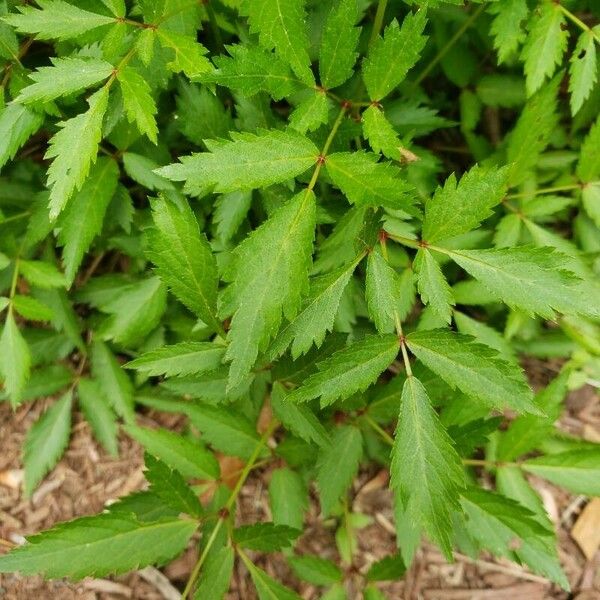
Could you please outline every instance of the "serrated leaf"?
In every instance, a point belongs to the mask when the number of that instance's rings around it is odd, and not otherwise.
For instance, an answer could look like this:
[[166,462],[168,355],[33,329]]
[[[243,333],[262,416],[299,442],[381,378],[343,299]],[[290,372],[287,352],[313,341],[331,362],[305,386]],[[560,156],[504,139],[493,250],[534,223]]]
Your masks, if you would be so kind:
[[0,558],[0,572],[19,572],[25,575],[42,574],[50,578],[68,577],[75,580],[88,576],[101,577],[111,574],[120,574],[152,564],[163,563],[182,552],[197,527],[196,521],[171,518],[150,522],[141,522],[131,517],[106,513],[97,516],[85,517],[61,524],[46,532],[29,538],[27,544]]
[[598,118],[590,129],[581,146],[579,161],[576,169],[578,177],[584,182],[588,182],[592,181],[600,176],[600,157],[597,149],[600,144],[600,118]]
[[76,193],[61,215],[57,224],[60,229],[58,235],[58,244],[63,247],[62,257],[65,269],[65,276],[69,284],[73,282],[85,254],[95,238],[101,231],[108,206],[116,190],[119,176],[119,170],[117,164],[112,160],[102,157],[97,160],[80,191]]
[[186,483],[182,475],[176,470],[172,469],[159,459],[154,457],[150,454],[146,453],[145,458],[145,463],[146,469],[144,474],[150,485],[150,490],[162,499],[165,504],[175,510],[197,517],[201,516],[204,512],[198,498]]
[[394,331],[396,320],[399,320],[399,308],[401,304],[401,284],[399,275],[387,262],[380,253],[375,250],[369,253],[366,277],[366,298],[369,314],[379,333],[390,333]]
[[113,66],[105,60],[73,57],[51,58],[52,66],[39,68],[28,76],[36,83],[23,88],[14,101],[24,103],[41,102],[48,102],[57,98],[73,94],[99,83],[110,76],[113,71]]
[[588,215],[596,225],[598,227],[600,227],[600,184],[585,184],[582,190],[582,203]]
[[250,574],[253,583],[257,591],[259,600],[302,600],[295,592],[284,586],[277,581],[273,579],[265,572],[257,567],[242,553],[242,558]]
[[78,383],[77,391],[78,395],[79,405],[95,436],[110,455],[116,457],[118,454],[118,429],[116,421],[116,416],[110,407],[108,402],[102,393],[101,389],[97,382],[93,380],[85,378],[81,378]]
[[310,59],[308,53],[309,42],[306,25],[305,0],[244,0],[241,5],[241,13],[248,17],[251,32],[258,34],[260,44],[268,50],[275,50],[281,58],[289,64],[296,75],[307,85],[313,86],[315,82],[310,66]]
[[352,76],[355,63],[358,55],[356,49],[361,29],[355,26],[359,16],[358,4],[356,0],[339,0],[336,6],[329,13],[325,22],[319,54],[319,66],[320,80],[323,87],[327,89],[332,89],[341,85]]
[[269,352],[270,356],[276,357],[283,353],[291,343],[291,355],[295,359],[309,351],[313,345],[320,348],[328,331],[332,331],[343,293],[347,286],[361,256],[357,260],[330,273],[311,279],[309,292],[304,301],[301,311],[292,321],[281,329]]
[[343,577],[342,573],[336,564],[329,560],[317,556],[308,555],[294,556],[287,559],[297,577],[302,580],[314,585],[325,586],[329,586],[341,582]]
[[16,312],[26,319],[36,321],[49,321],[53,319],[54,314],[51,308],[33,297],[16,294],[10,302]]
[[149,491],[139,491],[119,499],[108,507],[108,512],[120,518],[131,519],[132,515],[137,520],[141,522],[155,522],[164,518],[169,518],[173,519],[178,516],[177,512],[166,505],[159,496]]
[[179,433],[175,433],[165,429],[152,429],[144,428],[133,425],[129,425],[124,428],[127,433],[141,444],[147,452],[161,460],[173,469],[177,470],[186,478],[191,479],[195,478],[204,479],[218,479],[220,472],[219,465],[213,454],[200,445],[188,439]]
[[117,77],[121,88],[124,110],[130,123],[135,123],[140,133],[145,134],[153,143],[157,144],[157,136],[158,130],[155,117],[157,110],[154,100],[151,95],[151,91],[150,87],[143,77],[132,68],[127,66],[118,70]]
[[165,27],[160,27],[156,29],[156,34],[162,46],[173,51],[175,57],[167,65],[171,71],[177,73],[182,72],[191,80],[211,71],[211,65],[209,60],[204,56],[208,50],[193,37],[189,37],[175,32]]
[[149,256],[158,268],[158,273],[179,300],[209,326],[216,331],[222,331],[222,327],[216,316],[216,300],[218,280],[215,258],[204,234],[200,233],[195,216],[186,200],[175,202],[163,196],[152,202],[152,214],[156,229],[152,235]]
[[401,161],[402,157],[401,150],[403,146],[400,141],[397,133],[392,125],[387,119],[382,109],[375,105],[370,105],[362,114],[362,124],[364,137],[368,140],[370,145],[374,152],[381,153],[388,158],[394,160]]
[[567,314],[596,314],[598,309],[585,298],[580,279],[569,270],[569,258],[551,248],[541,248],[529,246],[482,250],[459,250],[450,252],[451,258],[470,274],[481,282],[485,288],[512,307],[519,308],[531,314],[538,314],[546,318],[554,318],[555,311]]
[[438,262],[428,250],[426,248],[418,250],[414,263],[414,267],[417,275],[417,286],[423,302],[431,307],[435,314],[445,322],[449,324],[451,321],[455,300],[451,289],[444,275]]
[[233,531],[233,538],[236,544],[241,547],[264,552],[273,552],[281,550],[290,546],[295,539],[300,535],[301,531],[286,525],[277,525],[273,523],[263,522],[239,527]]
[[223,600],[223,598],[229,588],[233,570],[235,557],[233,547],[225,546],[210,553],[202,570],[194,596],[194,600]]
[[8,161],[15,157],[16,153],[29,138],[34,133],[39,129],[43,122],[43,115],[35,112],[22,104],[12,103],[3,108],[0,114],[0,168],[4,166]]
[[600,450],[592,449],[588,450],[575,450],[529,459],[520,464],[524,470],[567,489],[573,493],[594,496],[600,495]]
[[410,333],[406,338],[409,349],[431,370],[437,374],[453,388],[457,388],[469,396],[482,401],[494,408],[510,407],[519,412],[530,412],[538,415],[540,412],[533,402],[533,395],[520,368],[516,365],[504,361],[495,350],[476,342],[473,338],[445,330],[437,329]]
[[50,140],[48,149],[45,155],[45,159],[54,159],[48,170],[47,184],[51,189],[49,200],[50,216],[51,220],[55,219],[65,207],[74,192],[80,190],[89,172],[91,166],[96,160],[99,143],[102,136],[102,124],[108,103],[109,87],[105,86],[88,98],[89,110],[59,124],[61,128]]
[[72,392],[70,391],[65,394],[48,409],[40,417],[31,427],[28,432],[23,447],[23,460],[25,469],[24,490],[26,496],[30,497],[35,488],[43,478],[56,464],[62,455],[68,443],[71,431]]
[[329,516],[340,498],[347,492],[353,479],[357,472],[362,454],[362,437],[360,431],[356,427],[346,426],[337,429],[333,436],[331,446],[320,448],[316,479],[319,492],[321,510],[324,517]]
[[376,155],[365,152],[338,152],[327,156],[325,163],[326,169],[333,182],[343,193],[352,204],[359,206],[371,206],[376,207],[383,206],[387,208],[402,210],[412,215],[419,215],[419,210],[413,206],[415,200],[409,193],[413,187],[400,178],[400,170],[389,163],[378,163]]
[[317,162],[319,152],[313,142],[296,132],[289,131],[268,130],[256,134],[237,132],[231,132],[232,141],[206,141],[209,152],[198,153],[180,158],[180,163],[166,166],[156,171],[161,175],[174,181],[185,181],[184,191],[192,195],[202,195],[209,191],[222,193],[243,190],[250,190],[286,181],[304,172]]
[[560,6],[550,0],[544,0],[536,11],[532,13],[529,23],[529,33],[521,54],[524,64],[527,91],[530,96],[541,87],[545,79],[552,76],[560,63],[567,46],[568,31],[562,28],[565,18]]
[[594,33],[591,31],[584,31],[579,37],[576,45],[570,59],[569,78],[570,103],[572,115],[575,115],[589,96],[597,80],[596,40],[594,38]]
[[228,314],[233,314],[228,335],[229,344],[226,357],[231,362],[229,387],[236,387],[252,368],[260,351],[264,351],[272,338],[278,330],[283,316],[290,320],[294,318],[300,307],[301,299],[308,289],[308,272],[310,267],[316,217],[316,199],[311,191],[303,190],[274,212],[268,220],[255,230],[234,250],[232,260],[224,278],[231,282],[223,296],[223,304]]
[[201,76],[201,81],[208,83],[215,83],[240,92],[250,97],[261,91],[265,91],[275,100],[279,100],[291,94],[298,85],[298,81],[289,68],[278,56],[257,46],[248,44],[227,45],[227,50],[230,56],[218,56],[213,60],[218,68],[214,71]]
[[313,131],[319,128],[322,124],[327,123],[330,108],[331,104],[325,93],[319,90],[315,90],[310,92],[294,109],[290,115],[289,120],[290,127],[303,134],[309,131]]
[[59,271],[55,265],[49,262],[34,260],[19,260],[19,269],[23,276],[33,285],[43,289],[47,289],[64,287],[66,282],[64,275]]
[[422,33],[426,23],[426,10],[420,10],[416,13],[409,13],[404,20],[401,27],[395,19],[385,28],[383,36],[378,38],[370,49],[368,55],[363,64],[363,77],[370,99],[374,101],[380,101],[397,87],[404,79],[409,70],[417,63],[427,38]]
[[13,406],[18,405],[22,397],[26,382],[29,377],[31,362],[31,357],[28,345],[16,324],[13,313],[9,310],[7,314],[2,333],[0,337],[0,373],[2,376],[4,388],[8,395]]
[[85,10],[62,0],[38,0],[39,9],[29,6],[22,6],[18,7],[20,14],[13,14],[7,15],[3,19],[21,33],[35,34],[37,38],[42,40],[57,39],[62,40],[71,39],[103,25],[115,23],[114,17],[110,17]]
[[389,581],[401,579],[404,575],[407,568],[400,553],[397,553],[392,555],[387,556],[372,564],[367,573],[366,576],[367,581]]
[[493,214],[492,208],[502,201],[507,189],[508,168],[484,168],[477,165],[472,168],[457,182],[454,173],[447,179],[443,187],[438,187],[434,195],[425,205],[425,214],[423,224],[423,239],[430,242],[448,239],[468,232],[478,227],[482,222]]
[[517,362],[515,352],[507,339],[498,331],[493,327],[484,322],[473,318],[459,311],[454,311],[453,315],[457,330],[463,334],[472,336],[479,342],[488,346],[494,349],[508,362]]
[[401,497],[405,512],[405,518],[420,525],[439,544],[445,555],[451,556],[452,510],[459,508],[458,492],[464,485],[464,476],[460,459],[448,434],[441,423],[431,404],[426,391],[421,382],[412,375],[406,379],[403,387],[400,411],[392,452],[391,475],[391,486]]
[[494,46],[498,53],[498,60],[499,64],[506,62],[517,50],[519,46],[526,37],[526,34],[521,25],[526,18],[529,11],[526,0],[506,0],[501,3],[493,3],[489,5],[489,11],[495,14],[490,30],[494,38]]
[[301,386],[288,395],[288,402],[303,402],[321,396],[321,407],[332,404],[335,400],[346,398],[358,391],[363,391],[376,380],[381,373],[392,363],[399,351],[399,342],[395,335],[369,335],[336,352],[330,357],[318,364],[318,372],[308,377]]
[[269,485],[269,501],[274,523],[281,525],[287,525],[295,529],[302,530],[304,523],[304,516],[309,504],[308,490],[301,476],[287,467],[283,467],[273,471]]

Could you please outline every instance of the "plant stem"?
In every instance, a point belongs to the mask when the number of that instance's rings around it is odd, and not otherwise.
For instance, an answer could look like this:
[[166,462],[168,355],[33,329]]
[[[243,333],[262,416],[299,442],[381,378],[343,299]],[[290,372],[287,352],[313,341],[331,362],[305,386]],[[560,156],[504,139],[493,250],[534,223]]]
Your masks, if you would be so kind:
[[596,42],[600,43],[600,36],[591,28],[574,14],[562,5],[558,4],[559,8],[566,17],[570,20],[582,30],[586,32],[590,33]]
[[369,425],[373,430],[377,432],[384,441],[390,445],[393,445],[394,441],[393,437],[386,431],[371,417],[367,414],[363,414],[362,417]]
[[379,0],[378,3],[370,38],[369,43],[369,48],[371,48],[378,38],[382,28],[385,12],[387,5],[387,0]]
[[[258,458],[263,448],[278,425],[277,421],[273,420],[267,428],[256,445],[241,474],[224,507],[228,514],[236,501],[241,489]],[[229,514],[220,516],[200,556],[193,569],[182,593],[181,600],[186,600],[190,595],[210,550],[215,541],[218,534]]]
[[25,211],[20,213],[19,213],[6,218],[0,221],[0,226],[13,221],[19,220],[26,217],[30,216],[31,212],[29,211]]
[[[576,183],[574,184],[568,184],[564,185],[545,188],[539,188],[532,192],[522,192],[505,195],[505,199],[511,199],[520,198],[545,194],[564,191],[568,191],[582,188],[582,183]],[[600,182],[590,182],[589,185],[599,184]]]
[[471,15],[454,34],[438,52],[432,60],[413,83],[413,87],[418,86],[441,60],[480,15],[487,5],[484,3],[474,11]]
[[340,126],[347,109],[347,105],[343,104],[339,113],[325,142],[320,154],[318,161],[308,186],[307,191],[312,191],[317,183],[318,177],[328,151]]

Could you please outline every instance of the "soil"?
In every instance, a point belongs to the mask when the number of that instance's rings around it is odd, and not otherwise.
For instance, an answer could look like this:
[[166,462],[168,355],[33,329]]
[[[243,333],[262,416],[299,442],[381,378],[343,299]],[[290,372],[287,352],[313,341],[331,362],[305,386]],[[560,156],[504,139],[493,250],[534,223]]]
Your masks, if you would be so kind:
[[[70,445],[60,463],[46,478],[30,500],[23,499],[21,490],[22,476],[21,449],[25,433],[49,402],[37,401],[20,406],[15,414],[6,403],[0,404],[0,437],[3,451],[0,457],[0,552],[22,542],[25,536],[74,517],[97,513],[108,503],[145,485],[142,470],[142,449],[125,435],[120,438],[120,454],[116,460],[107,456],[94,440],[87,424],[77,416]],[[528,600],[554,599],[600,600],[600,553],[595,545],[587,559],[571,535],[573,527],[590,499],[574,497],[540,480],[530,479],[541,495],[558,532],[560,558],[572,587],[570,595],[544,579],[513,563],[483,555],[476,560],[457,554],[454,563],[448,564],[435,547],[424,543],[404,580],[379,586],[391,600]],[[118,600],[126,598],[145,600],[176,600],[198,555],[193,543],[185,554],[161,570],[149,568],[124,576],[107,579],[86,579],[76,584],[65,581],[45,582],[38,577],[0,576],[0,598],[7,600]],[[349,598],[357,598],[361,578],[370,564],[396,549],[390,497],[387,487],[387,473],[376,469],[360,472],[353,486],[353,510],[368,514],[373,523],[358,532],[359,549],[354,569],[348,569],[346,580]],[[560,427],[594,441],[600,441],[600,397],[587,387],[569,394]],[[237,518],[241,524],[270,518],[266,489],[270,475],[269,467],[254,472],[241,492]],[[315,494],[307,515],[308,528],[298,544],[298,550],[338,560],[334,539],[334,524],[320,520]],[[306,600],[318,599],[324,590],[300,582],[293,576],[281,555],[256,557],[258,563],[269,573],[296,590]],[[228,600],[254,600],[256,596],[243,565],[237,563]],[[144,424],[160,423],[163,427],[178,428],[179,417],[150,412],[142,417]],[[527,367],[534,384],[548,379],[554,366],[531,363]]]

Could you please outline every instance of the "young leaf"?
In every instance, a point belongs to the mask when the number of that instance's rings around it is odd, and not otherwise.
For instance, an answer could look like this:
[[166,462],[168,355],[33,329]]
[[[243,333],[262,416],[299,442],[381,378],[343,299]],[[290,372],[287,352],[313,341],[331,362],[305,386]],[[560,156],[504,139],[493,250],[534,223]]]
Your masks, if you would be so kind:
[[210,552],[201,573],[194,596],[194,600],[222,600],[229,588],[234,566],[234,549],[228,546],[225,546],[217,550]]
[[53,529],[29,538],[27,543],[0,558],[0,572],[19,572],[24,575],[42,574],[49,578],[69,577],[75,581],[87,576],[102,577],[111,574],[120,574],[152,564],[162,564],[182,552],[197,527],[197,522],[187,519],[167,518],[156,521],[138,521],[131,515],[116,515],[105,513],[97,516],[85,517],[61,524]]
[[362,114],[363,133],[374,152],[381,153],[387,158],[398,161],[403,161],[403,156],[400,150],[403,150],[403,145],[398,138],[398,135],[394,128],[387,119],[382,109],[375,105],[371,105]]
[[243,0],[241,7],[241,13],[248,17],[251,32],[259,34],[259,43],[268,50],[276,50],[279,56],[289,64],[296,75],[306,84],[310,86],[314,85],[314,76],[310,68],[310,59],[307,51],[309,43],[306,27],[305,0]]
[[302,530],[304,522],[304,515],[308,507],[308,491],[304,482],[299,474],[286,467],[275,470],[272,474],[269,486],[269,501],[274,523],[278,525],[286,525],[297,530]]
[[309,131],[313,131],[319,128],[322,124],[327,123],[331,104],[325,93],[319,90],[315,90],[310,92],[295,108],[290,115],[289,120],[290,127],[303,134]]
[[521,54],[524,64],[527,91],[530,96],[541,87],[545,79],[552,76],[557,66],[561,63],[562,57],[567,47],[568,31],[563,28],[565,18],[560,6],[550,0],[543,0],[538,11],[533,12],[530,20],[529,33]]
[[157,135],[158,131],[155,116],[157,110],[156,105],[151,95],[150,87],[143,77],[132,68],[126,66],[118,71],[117,76],[121,89],[124,109],[129,121],[136,124],[139,131],[147,136],[153,143],[157,144]]
[[33,285],[43,289],[63,287],[66,282],[63,274],[59,272],[55,265],[48,262],[33,260],[21,260],[19,263],[19,269],[23,276]]
[[64,208],[74,192],[80,189],[90,169],[91,164],[96,160],[98,147],[102,134],[102,122],[107,108],[109,89],[107,85],[88,98],[89,110],[59,124],[61,128],[50,140],[48,149],[45,155],[45,159],[54,159],[48,170],[47,184],[51,189],[49,201],[50,215],[51,220],[55,219]]
[[446,323],[450,324],[455,303],[452,291],[443,273],[439,264],[430,251],[425,248],[418,250],[414,263],[414,267],[417,274],[417,284],[421,298],[424,303],[429,305],[436,315]]
[[151,203],[153,220],[156,228],[150,236],[151,245],[148,253],[150,258],[158,268],[158,273],[179,300],[210,327],[216,331],[222,331],[222,327],[216,316],[216,300],[218,280],[215,258],[205,236],[200,231],[194,214],[185,200],[176,202],[162,196]]
[[23,460],[25,468],[24,490],[27,497],[31,496],[35,488],[42,479],[56,464],[62,455],[68,443],[71,429],[72,394],[69,390],[44,413],[29,430],[25,439]]
[[579,36],[577,44],[571,56],[571,62],[569,70],[569,84],[571,113],[575,115],[589,96],[597,80],[596,40],[594,38],[594,33],[591,31],[585,31]]
[[61,0],[38,0],[39,9],[29,6],[18,6],[20,14],[12,14],[5,16],[4,20],[21,33],[34,34],[41,40],[48,40],[52,39],[65,40],[74,38],[103,25],[107,25],[115,22],[114,18],[81,9],[74,5]]
[[386,27],[383,37],[378,38],[370,49],[368,55],[363,64],[363,77],[370,99],[377,102],[381,100],[397,87],[404,79],[409,70],[416,64],[427,39],[423,32],[426,22],[426,10],[421,9],[416,14],[410,13],[405,17],[401,28],[395,19]]
[[22,89],[14,101],[26,104],[39,101],[46,102],[81,91],[98,83],[109,77],[113,71],[113,66],[104,60],[72,57],[52,58],[52,67],[41,67],[28,76],[36,83]]
[[319,489],[321,509],[324,517],[329,516],[340,498],[346,493],[358,470],[360,460],[362,456],[362,437],[360,432],[357,428],[350,426],[345,426],[337,429],[333,437],[331,446],[320,449],[317,470],[317,484]]
[[21,104],[12,103],[3,108],[0,114],[0,168],[13,158],[21,147],[29,138],[34,133],[39,129],[44,120],[42,115]]
[[387,556],[372,564],[366,576],[367,581],[389,581],[402,579],[407,569],[402,558],[402,556],[399,552],[395,554]]
[[225,347],[208,342],[180,342],[182,343],[157,348],[146,353],[126,364],[126,368],[135,369],[145,373],[150,376],[164,375],[169,377],[205,373],[215,370],[221,365],[225,352]]
[[401,302],[401,282],[398,274],[387,262],[379,252],[371,251],[368,258],[366,280],[366,297],[369,313],[379,333],[390,333],[394,331],[395,323],[399,316],[399,309]]
[[236,544],[243,548],[265,552],[272,552],[279,551],[290,546],[301,532],[298,530],[285,525],[277,525],[273,523],[264,522],[251,525],[238,527],[233,533],[233,538]]
[[108,402],[102,393],[101,389],[97,382],[88,378],[83,378],[79,380],[77,388],[79,405],[95,436],[110,455],[116,457],[118,454],[118,441],[117,439],[118,431],[115,414],[111,409]]
[[289,320],[293,319],[300,308],[301,298],[307,291],[316,216],[316,201],[313,193],[306,190],[300,192],[289,201],[275,211],[268,220],[250,234],[234,251],[232,261],[224,277],[231,282],[223,297],[223,304],[229,314],[233,313],[228,337],[229,343],[226,358],[232,362],[230,370],[229,388],[237,386],[250,371],[260,351],[264,351],[272,338],[279,329],[283,314]]
[[592,181],[600,176],[600,156],[597,150],[600,140],[600,118],[597,119],[582,143],[579,161],[576,169],[578,177],[584,182],[588,182]]
[[247,558],[245,554],[240,554],[250,574],[253,583],[257,591],[259,600],[301,600],[300,596],[291,590],[270,577],[267,573],[257,567]]
[[[48,321],[52,320],[54,315],[52,309],[38,300],[30,296],[26,296],[15,294],[10,302],[16,312],[26,319],[36,321]],[[9,301],[10,300],[6,299],[8,305]]]
[[425,205],[425,214],[423,224],[423,239],[430,243],[436,241],[448,239],[468,232],[477,227],[486,219],[492,215],[492,208],[502,201],[507,189],[508,168],[483,168],[477,165],[464,174],[458,183],[454,174],[447,179],[443,187],[438,187],[434,195]]
[[581,494],[591,496],[600,496],[600,451],[595,449],[588,450],[576,450],[529,459],[522,463],[522,468],[526,471],[567,489],[576,494]]
[[152,429],[144,428],[133,425],[129,425],[124,428],[127,433],[141,444],[148,453],[158,458],[171,468],[175,469],[188,479],[218,479],[220,472],[219,465],[214,455],[199,444],[188,439],[181,434],[164,429]]
[[164,27],[157,27],[156,34],[162,46],[173,51],[174,57],[167,65],[170,70],[176,73],[183,72],[188,78],[193,79],[197,78],[210,71],[211,67],[210,61],[204,56],[208,50],[193,37],[179,34]]
[[336,352],[330,357],[318,364],[318,372],[308,377],[301,386],[289,394],[287,400],[291,402],[303,402],[314,398],[321,397],[321,407],[331,405],[335,400],[346,398],[358,391],[363,391],[376,380],[379,375],[390,365],[397,355],[399,350],[399,342],[395,335],[390,334],[381,336],[375,335],[367,336]]
[[535,414],[540,412],[533,402],[533,395],[519,367],[502,360],[496,351],[475,341],[470,337],[444,330],[438,329],[410,333],[407,337],[408,347],[428,368],[438,375],[451,386],[459,389],[475,399],[483,401],[491,407],[500,409],[508,406],[519,412],[530,412]]
[[327,89],[332,89],[341,85],[352,76],[357,56],[356,49],[361,29],[355,26],[359,16],[357,0],[339,0],[336,6],[329,12],[323,31],[319,57],[319,69],[321,85]]
[[390,467],[392,488],[401,496],[406,518],[421,525],[438,544],[446,555],[451,555],[452,510],[459,509],[458,491],[464,486],[464,476],[460,459],[449,436],[431,405],[427,392],[419,380],[412,376],[406,379],[403,387],[400,411],[392,454],[392,462]]
[[65,276],[69,284],[73,282],[85,254],[95,238],[101,231],[108,206],[116,190],[119,176],[119,170],[115,161],[101,157],[92,167],[89,174],[80,191],[76,193],[61,215],[58,221],[59,230],[58,237],[58,244],[63,247],[63,261],[65,268]]
[[526,18],[529,11],[526,0],[506,0],[501,3],[493,3],[489,5],[489,12],[495,14],[490,30],[494,38],[494,46],[498,53],[498,60],[499,64],[505,63],[517,50],[519,46],[527,36],[522,27],[522,23]]
[[286,181],[304,172],[317,162],[319,151],[311,141],[296,132],[288,131],[268,130],[256,134],[231,132],[232,141],[206,141],[209,152],[203,152],[180,158],[180,163],[166,166],[156,171],[161,175],[174,181],[185,181],[185,191],[192,195],[202,195],[210,191],[221,193],[259,188]]
[[309,555],[294,556],[287,559],[297,577],[314,585],[325,586],[329,586],[341,582],[343,577],[342,573],[335,563],[329,560],[315,556]]
[[199,500],[190,487],[186,483],[182,476],[177,470],[173,470],[160,460],[147,453],[145,456],[145,463],[146,467],[145,476],[150,484],[150,490],[162,499],[165,504],[175,510],[197,517],[202,516],[203,510]]
[[28,345],[16,324],[13,313],[9,309],[0,339],[0,374],[3,380],[3,384],[13,406],[17,406],[21,400],[25,385],[29,377],[31,362],[31,357]]

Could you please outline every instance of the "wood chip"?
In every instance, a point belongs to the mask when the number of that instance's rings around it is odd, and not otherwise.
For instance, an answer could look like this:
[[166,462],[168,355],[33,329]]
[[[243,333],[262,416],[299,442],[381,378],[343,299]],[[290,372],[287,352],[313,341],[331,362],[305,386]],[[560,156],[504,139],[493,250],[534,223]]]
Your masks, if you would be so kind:
[[146,581],[155,587],[162,595],[165,600],[180,600],[181,596],[180,592],[172,585],[167,577],[157,569],[153,567],[147,567],[138,571],[138,574]]
[[8,469],[0,472],[0,485],[2,485],[12,489],[18,489],[20,486],[23,480],[24,473],[22,469]]
[[131,588],[122,584],[112,581],[104,579],[87,579],[82,582],[82,587],[89,590],[101,593],[116,594],[128,598],[132,598],[133,596]]
[[588,561],[592,559],[600,546],[600,498],[593,498],[585,507],[571,530],[571,535],[581,549]]
[[423,591],[423,597],[427,600],[542,600],[546,597],[546,587],[542,585],[534,583],[524,583],[497,589],[484,589],[480,590],[470,589],[429,589]]

